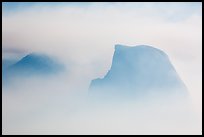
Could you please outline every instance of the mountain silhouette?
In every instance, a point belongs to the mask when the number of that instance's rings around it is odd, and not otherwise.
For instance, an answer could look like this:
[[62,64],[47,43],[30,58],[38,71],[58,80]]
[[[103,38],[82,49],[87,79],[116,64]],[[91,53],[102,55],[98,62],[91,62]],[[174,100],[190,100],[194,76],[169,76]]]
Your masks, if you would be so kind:
[[57,61],[46,55],[37,53],[32,53],[27,55],[20,60],[4,69],[4,71],[2,71],[3,75],[3,81],[7,81],[12,79],[13,78],[25,78],[34,76],[41,77],[42,77],[55,74],[63,70],[64,70],[64,66],[61,64],[57,62]]
[[117,96],[115,95],[124,96],[144,96],[156,93],[167,94],[171,93],[182,94],[186,94],[187,90],[184,84],[178,75],[175,69],[171,63],[167,55],[162,51],[156,48],[150,46],[144,45],[135,46],[131,47],[117,44],[115,47],[115,51],[113,56],[112,63],[111,67],[107,74],[103,78],[99,78],[92,80],[90,87],[90,94],[110,95]]

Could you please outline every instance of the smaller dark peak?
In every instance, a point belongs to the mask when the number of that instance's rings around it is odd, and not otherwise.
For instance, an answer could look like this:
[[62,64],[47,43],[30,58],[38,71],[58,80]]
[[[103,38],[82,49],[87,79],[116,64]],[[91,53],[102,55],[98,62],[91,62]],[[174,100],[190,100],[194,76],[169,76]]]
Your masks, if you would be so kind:
[[55,63],[50,57],[44,54],[38,53],[31,53],[29,54],[24,57],[19,61],[15,64],[14,63],[15,67],[23,67],[21,68],[28,67],[34,67],[38,68],[43,67],[53,66]]
[[25,59],[40,59],[44,58],[45,59],[49,59],[49,57],[43,54],[39,53],[38,53],[32,52],[34,53],[31,53],[27,55],[24,57],[22,58]]
[[38,53],[31,53],[27,55],[20,60],[20,62],[51,62],[54,60],[52,59],[48,56],[44,54]]

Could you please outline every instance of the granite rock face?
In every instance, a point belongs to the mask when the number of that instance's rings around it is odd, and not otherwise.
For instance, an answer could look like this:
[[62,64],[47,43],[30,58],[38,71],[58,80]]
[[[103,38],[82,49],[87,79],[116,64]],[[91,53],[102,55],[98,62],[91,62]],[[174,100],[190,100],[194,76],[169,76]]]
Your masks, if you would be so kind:
[[113,56],[112,63],[111,67],[107,74],[102,78],[92,80],[90,87],[90,94],[113,95],[113,96],[117,95],[126,96],[140,96],[140,95],[144,96],[156,93],[163,94],[170,93],[182,94],[186,94],[187,92],[186,88],[170,61],[167,55],[162,51],[156,48],[150,46],[142,45],[132,47],[121,45],[115,45],[115,51]]

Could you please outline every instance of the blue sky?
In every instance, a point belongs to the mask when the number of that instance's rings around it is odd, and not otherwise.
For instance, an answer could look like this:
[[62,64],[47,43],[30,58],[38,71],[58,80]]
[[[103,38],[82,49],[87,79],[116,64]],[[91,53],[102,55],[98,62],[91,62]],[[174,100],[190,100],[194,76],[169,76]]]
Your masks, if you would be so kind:
[[29,11],[30,9],[35,10],[39,10],[39,11],[45,8],[72,8],[91,9],[92,7],[99,8],[100,8],[105,11],[107,7],[108,8],[112,8],[112,7],[122,11],[122,10],[127,9],[132,10],[132,12],[137,12],[137,10],[143,9],[147,9],[147,12],[149,9],[153,9],[153,12],[149,11],[148,15],[144,14],[144,16],[154,16],[158,17],[159,16],[163,18],[165,20],[169,22],[174,22],[181,21],[186,19],[190,16],[197,14],[197,15],[202,16],[202,3],[200,2],[172,2],[168,3],[164,2],[151,2],[147,3],[143,2],[128,3],[112,2],[103,2],[99,3],[93,2],[3,2],[3,16],[16,14],[16,13],[20,12]]
[[[26,8],[29,8],[33,6],[76,6],[74,7],[80,6],[78,7],[84,6],[82,7],[93,5],[91,4],[95,4],[92,2],[3,2],[3,11],[6,12],[14,12],[17,10],[22,10]],[[169,8],[175,8],[188,9],[191,11],[196,10],[202,7],[202,3],[200,2],[180,2],[172,3],[174,2],[166,3],[167,2],[161,3],[163,2],[146,3],[136,2],[137,3],[132,3],[127,6],[133,5],[130,7],[139,8],[145,5],[151,5],[157,8],[164,8],[162,7]],[[113,5],[122,4],[126,5],[127,4],[116,2],[105,2],[105,5]],[[104,6],[104,3],[96,3],[99,4],[103,4]]]
[[79,3],[71,2],[3,2],[3,12],[7,13],[10,12],[14,12],[24,10],[31,7],[36,6],[66,6],[64,5],[69,6],[86,6],[92,3],[85,2],[87,3],[83,2],[77,2]]

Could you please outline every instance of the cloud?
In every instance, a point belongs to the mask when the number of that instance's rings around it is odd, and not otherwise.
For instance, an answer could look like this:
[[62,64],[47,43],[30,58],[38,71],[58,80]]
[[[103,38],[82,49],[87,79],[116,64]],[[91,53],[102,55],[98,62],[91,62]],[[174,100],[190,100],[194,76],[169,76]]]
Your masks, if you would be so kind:
[[[60,83],[56,84],[56,80],[48,80],[48,82],[36,81],[32,79],[31,81],[23,81],[24,86],[19,86],[15,87],[15,92],[12,93],[12,90],[4,90],[2,103],[3,111],[2,116],[3,126],[2,133],[5,134],[201,134],[201,121],[189,108],[184,105],[180,104],[175,100],[165,101],[160,102],[158,98],[156,102],[153,97],[154,104],[149,97],[147,101],[143,101],[115,102],[104,102],[100,103],[96,102],[92,102],[86,97],[80,96],[79,92],[74,95],[69,92],[70,88],[68,85],[65,89],[65,85],[71,84]],[[61,84],[63,87],[59,88]]]
[[202,73],[201,69],[202,61],[202,3],[91,3],[87,4],[83,3],[79,6],[75,3],[64,3],[53,5],[36,3],[30,6],[22,5],[15,10],[8,9],[3,11],[2,20],[2,44],[3,54],[13,51],[22,51],[23,54],[31,52],[44,52],[51,55],[54,55],[62,60],[62,62],[69,65],[70,62],[74,62],[74,66],[72,67],[70,79],[65,79],[75,84],[80,81],[84,88],[88,88],[90,81],[95,78],[104,76],[110,67],[115,44],[121,44],[133,46],[140,44],[151,45],[157,48],[161,49],[169,55],[170,59],[184,82],[187,86],[200,115],[202,110],[201,106],[202,98]]
[[[28,52],[36,51],[40,51],[58,55],[62,58],[70,59],[80,63],[88,63],[97,61],[101,61],[102,66],[110,65],[115,43],[119,43],[127,45],[147,44],[155,46],[165,51],[176,65],[177,60],[182,62],[190,58],[192,64],[201,58],[202,32],[201,33],[202,23],[201,8],[200,3],[146,3],[140,3],[136,4],[130,3],[104,3],[100,4],[96,3],[90,3],[89,5],[79,6],[71,6],[67,3],[56,6],[43,3],[45,4],[35,4],[17,12],[13,12],[9,14],[3,14],[2,21],[2,28],[3,48],[11,48],[24,50]],[[177,68],[180,74],[183,71],[182,68]],[[174,18],[180,18],[176,22]],[[101,67],[107,70],[107,67]]]

